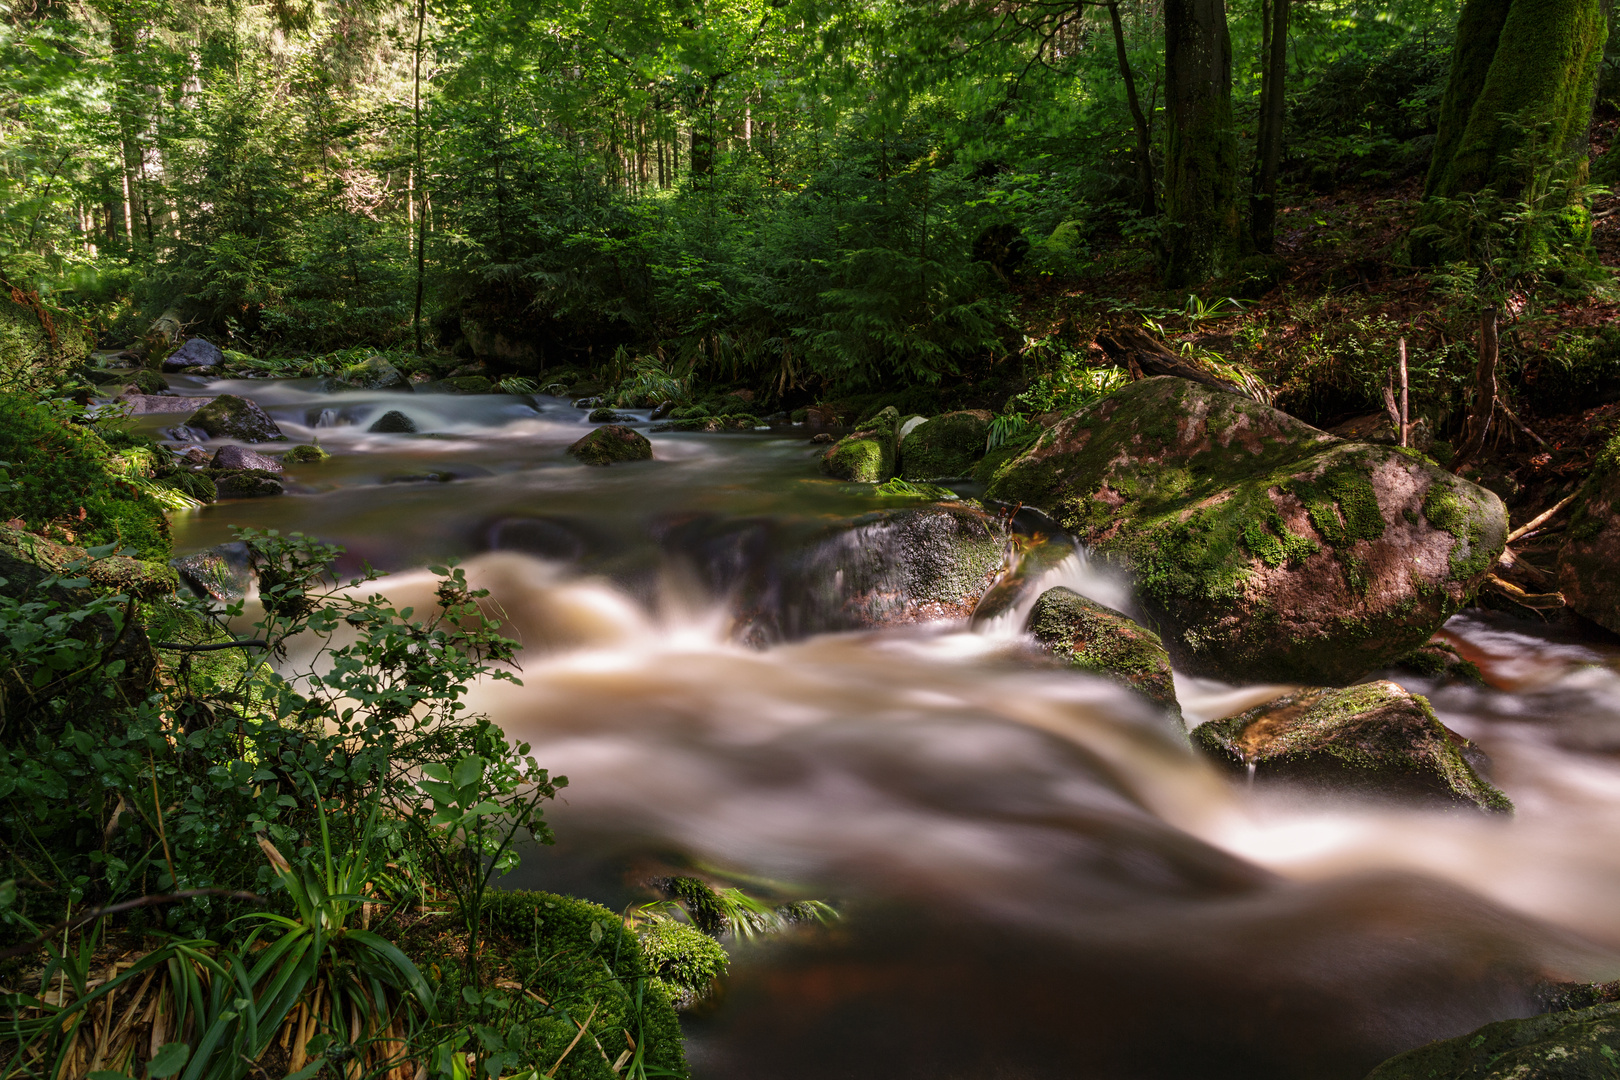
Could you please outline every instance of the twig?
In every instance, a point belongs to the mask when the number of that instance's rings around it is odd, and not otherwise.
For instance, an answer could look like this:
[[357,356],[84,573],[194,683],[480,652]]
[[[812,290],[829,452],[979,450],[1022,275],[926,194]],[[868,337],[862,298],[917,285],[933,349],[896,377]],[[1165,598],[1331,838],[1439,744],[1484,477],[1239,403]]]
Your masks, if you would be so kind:
[[1541,437],[1525,425],[1507,405],[1498,397],[1496,405],[1518,428],[1537,442],[1545,449],[1551,449],[1550,445]]
[[257,639],[197,645],[178,643],[155,643],[155,647],[162,649],[195,653],[200,652],[207,652],[235,648],[251,648],[268,649],[270,645],[265,641]]
[[1404,448],[1408,447],[1411,427],[1409,416],[1409,383],[1406,339],[1403,337],[1398,340],[1398,353],[1400,377],[1399,424],[1400,446]]
[[1517,529],[1510,532],[1503,543],[1509,544],[1522,537],[1551,519],[1574,502],[1579,492],[1566,497],[1552,507]]
[[200,896],[215,895],[262,904],[263,898],[254,893],[216,888],[201,888],[166,894],[154,894],[88,911],[55,924],[27,943],[0,950],[0,961],[24,954],[38,947],[59,932],[67,931],[99,918],[129,910],[180,901]]

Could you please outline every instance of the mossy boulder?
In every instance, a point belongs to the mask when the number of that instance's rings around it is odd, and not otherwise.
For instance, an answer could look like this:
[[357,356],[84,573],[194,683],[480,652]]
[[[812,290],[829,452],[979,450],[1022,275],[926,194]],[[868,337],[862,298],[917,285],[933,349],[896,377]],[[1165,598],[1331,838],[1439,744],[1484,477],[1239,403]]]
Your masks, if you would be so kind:
[[181,581],[197,595],[221,602],[229,602],[244,597],[252,581],[252,571],[248,559],[245,545],[238,543],[178,557],[170,561]]
[[1232,717],[1208,722],[1193,731],[1193,741],[1219,763],[1240,775],[1251,771],[1256,783],[1284,782],[1334,793],[1443,806],[1469,806],[1482,811],[1512,813],[1511,801],[1479,776],[1474,764],[1484,765],[1484,757],[1472,743],[1441,725],[1426,699],[1409,693],[1393,682],[1379,681],[1341,689],[1308,688],[1276,699]]
[[223,365],[225,358],[223,352],[211,342],[201,337],[194,337],[183,343],[162,361],[163,370],[174,372],[190,368],[216,369]]
[[1453,645],[1435,638],[1400,659],[1395,666],[1402,670],[1437,679],[1483,684],[1483,674],[1477,665],[1461,656]]
[[1615,437],[1599,455],[1593,471],[1585,482],[1558,556],[1558,585],[1570,609],[1612,631],[1620,632],[1620,536],[1620,436]]
[[823,469],[838,479],[866,483],[880,483],[895,475],[898,453],[898,429],[900,418],[897,410],[892,406],[885,408],[859,428],[833,445],[822,458]]
[[332,455],[318,445],[306,444],[300,444],[292,448],[282,455],[282,461],[287,464],[302,464],[315,463],[327,460]]
[[127,405],[132,415],[171,413],[191,413],[209,404],[216,399],[208,397],[190,397],[125,393],[115,399],[120,404]]
[[270,441],[284,441],[286,437],[275,422],[254,401],[234,395],[221,395],[191,415],[184,426],[203,432],[211,438],[228,438],[247,443],[260,443]]
[[915,482],[927,482],[968,476],[978,460],[984,456],[990,415],[987,411],[973,410],[945,414],[926,421],[912,429],[901,441],[899,449],[901,478]]
[[650,460],[653,456],[652,446],[649,440],[638,432],[622,425],[613,424],[598,428],[569,446],[568,451],[585,465],[604,466],[619,462]]
[[1620,1080],[1620,1003],[1608,1003],[1572,1011],[1494,1022],[1463,1036],[1429,1043],[1387,1060],[1372,1071],[1366,1080],[1605,1080]]
[[442,388],[452,393],[465,394],[486,394],[495,392],[496,386],[489,378],[481,375],[465,375],[444,380],[441,384]]
[[[19,578],[31,581],[47,573],[53,575],[67,573],[70,567],[78,564],[72,575],[86,580],[94,587],[147,600],[173,593],[177,583],[177,575],[162,562],[136,559],[120,554],[91,560],[83,547],[55,542],[35,534],[6,525],[0,525],[0,556],[19,562],[25,563],[41,572],[28,571]],[[3,569],[0,576],[9,576]]]
[[388,410],[368,427],[368,432],[394,434],[415,434],[418,430],[417,425],[405,414],[398,410]]
[[[620,1080],[613,1062],[632,1045],[639,1045],[647,1074],[681,1080],[689,1076],[679,1018],[662,988],[657,971],[619,914],[584,900],[541,892],[490,890],[481,911],[489,944],[487,984],[529,986],[546,1006],[513,1008],[500,1033],[521,1045],[521,1060],[563,1080]],[[438,997],[462,1024],[483,1020],[483,1015],[464,1006],[465,966],[453,945],[435,958],[439,940],[421,946],[408,939],[403,944],[421,967],[436,967],[442,975]],[[583,1039],[575,1022],[589,1025]]]
[[1138,625],[1125,615],[1061,586],[1043,592],[1032,608],[1025,627],[1038,642],[1057,655],[1066,658],[1075,669],[1099,675],[1137,692],[1180,718],[1169,657],[1158,635]]
[[280,477],[276,473],[266,470],[249,468],[230,470],[210,471],[209,475],[214,481],[219,498],[253,498],[277,496],[284,493],[284,487]]
[[374,355],[359,363],[346,367],[342,373],[342,380],[350,388],[366,390],[393,389],[410,389],[410,381],[401,371],[383,357]]
[[1234,681],[1284,680],[1320,685],[1346,685],[1414,650],[1462,605],[1500,557],[1507,527],[1507,513],[1496,495],[1452,476],[1413,451],[1342,440],[1252,400],[1168,376],[1133,383],[1067,417],[994,473],[988,497],[1044,508],[1097,554],[1131,572],[1138,603],[1160,634],[1178,670]]

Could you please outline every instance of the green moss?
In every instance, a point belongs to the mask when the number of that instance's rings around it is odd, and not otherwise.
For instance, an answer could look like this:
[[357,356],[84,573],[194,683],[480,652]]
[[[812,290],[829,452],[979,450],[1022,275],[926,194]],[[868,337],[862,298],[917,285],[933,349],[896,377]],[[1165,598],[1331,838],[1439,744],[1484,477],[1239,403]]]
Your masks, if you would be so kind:
[[900,444],[901,475],[905,480],[926,482],[969,475],[977,461],[984,456],[989,421],[984,415],[971,412],[957,412],[933,418],[914,428]]
[[630,428],[615,424],[597,428],[570,446],[567,450],[584,464],[596,466],[605,466],[617,463],[651,459],[653,455],[651,443],[646,437]]
[[1243,534],[1244,542],[1251,552],[1269,567],[1278,568],[1292,561],[1302,561],[1320,550],[1320,545],[1310,538],[1290,531],[1279,514],[1273,511],[1268,520],[1262,523],[1252,521],[1245,525]]
[[1375,492],[1366,474],[1366,461],[1353,460],[1336,464],[1314,479],[1292,481],[1286,488],[1304,504],[1314,528],[1333,549],[1341,549],[1358,541],[1377,539],[1384,534],[1385,524]]
[[289,464],[300,464],[320,462],[329,459],[331,455],[318,445],[302,444],[293,447],[282,456],[282,462]]
[[[649,1075],[688,1076],[679,1020],[637,940],[613,911],[585,901],[541,892],[499,891],[485,897],[484,924],[492,954],[509,964],[515,977],[533,987],[550,1006],[516,1011],[524,1027],[524,1062],[546,1070],[561,1057],[558,1080],[616,1080],[610,1063],[634,1041],[643,1051]],[[462,1008],[463,971],[456,959],[422,957],[441,977],[439,1000]],[[572,1019],[583,1021],[590,1016],[589,1037],[574,1043],[579,1032]],[[562,1057],[571,1042],[575,1049]]]
[[1025,629],[1055,654],[1067,658],[1076,669],[1099,674],[1141,694],[1180,715],[1169,658],[1159,636],[1119,613],[1068,589],[1056,587],[1043,592],[1032,609]]
[[836,478],[863,483],[880,483],[894,475],[897,455],[897,430],[900,415],[892,406],[879,412],[869,424],[839,441],[822,459],[824,469]]
[[726,952],[715,940],[692,925],[665,918],[654,922],[638,935],[639,943],[654,973],[651,980],[679,1010],[688,1008],[709,996],[713,983],[727,973],[729,962]]
[[443,386],[455,393],[468,394],[484,394],[494,392],[495,384],[487,377],[473,375],[444,380]]
[[1494,563],[1498,553],[1484,545],[1484,517],[1454,489],[1437,482],[1429,491],[1423,504],[1423,516],[1434,527],[1451,535],[1456,542],[1450,557],[1452,576],[1455,580],[1466,580],[1486,572]]

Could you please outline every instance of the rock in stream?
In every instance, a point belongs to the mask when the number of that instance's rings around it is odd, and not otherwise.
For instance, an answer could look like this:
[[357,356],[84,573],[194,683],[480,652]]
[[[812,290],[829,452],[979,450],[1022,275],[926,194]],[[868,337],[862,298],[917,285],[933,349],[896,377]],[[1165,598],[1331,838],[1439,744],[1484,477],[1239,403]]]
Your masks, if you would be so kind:
[[1159,376],[1138,381],[1066,417],[1024,452],[996,470],[988,497],[1042,507],[1099,555],[1131,571],[1139,604],[1181,671],[1233,681],[1287,681],[1343,686],[1410,653],[1456,612],[1489,571],[1503,548],[1508,516],[1498,496],[1450,475],[1416,451],[1342,440],[1265,405],[1181,379]]

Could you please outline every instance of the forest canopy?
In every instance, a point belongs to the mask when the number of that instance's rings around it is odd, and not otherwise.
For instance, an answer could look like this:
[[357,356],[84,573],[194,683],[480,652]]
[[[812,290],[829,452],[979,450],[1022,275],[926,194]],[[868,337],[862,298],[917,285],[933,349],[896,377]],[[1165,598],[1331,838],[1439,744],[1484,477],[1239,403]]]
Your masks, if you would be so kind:
[[1179,253],[1204,226],[1175,217],[1211,195],[1184,190],[1180,141],[1166,35],[1184,23],[1183,3],[966,2],[943,7],[898,1],[535,4],[532,0],[225,4],[154,1],[76,4],[14,4],[0,34],[0,272],[10,286],[87,320],[106,345],[129,345],[164,311],[233,349],[257,355],[400,344],[451,349],[517,370],[604,363],[620,348],[785,386],[931,382],[1018,347],[1020,326],[1010,282],[1143,267],[1193,285],[1216,278],[1231,292],[1267,287],[1276,273],[1242,232],[1262,163],[1268,61],[1280,56],[1287,131],[1273,136],[1272,173],[1299,187],[1423,175],[1439,121],[1459,5],[1446,0],[1282,4],[1283,50],[1272,0],[1233,3],[1221,18],[1231,69],[1221,233],[1196,254]]

